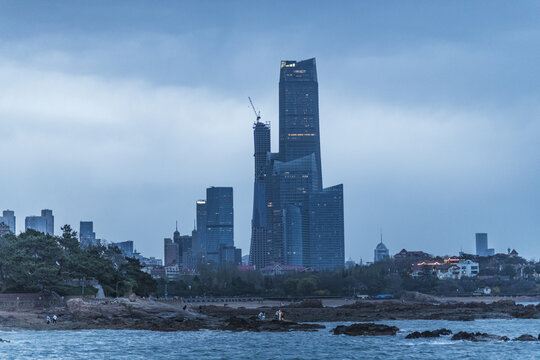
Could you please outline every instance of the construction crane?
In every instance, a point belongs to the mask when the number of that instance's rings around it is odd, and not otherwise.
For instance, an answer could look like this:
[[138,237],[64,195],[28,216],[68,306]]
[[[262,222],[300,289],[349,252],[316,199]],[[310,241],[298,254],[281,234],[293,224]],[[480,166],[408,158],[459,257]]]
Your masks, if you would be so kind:
[[252,108],[256,116],[256,122],[259,122],[260,118],[261,120],[260,112],[261,111],[257,112],[250,97],[248,97],[249,100]]

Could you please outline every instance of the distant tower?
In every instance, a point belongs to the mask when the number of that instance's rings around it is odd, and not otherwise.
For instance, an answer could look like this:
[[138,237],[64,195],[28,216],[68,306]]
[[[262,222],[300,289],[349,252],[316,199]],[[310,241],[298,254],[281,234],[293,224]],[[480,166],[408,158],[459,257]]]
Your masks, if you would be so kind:
[[179,256],[178,244],[174,243],[172,239],[168,238],[164,238],[164,266],[170,266],[179,265],[179,260],[178,256]]
[[382,260],[390,258],[389,257],[389,252],[388,248],[384,245],[382,237],[382,230],[381,233],[380,243],[378,243],[374,251],[374,261],[375,263]]
[[264,123],[260,121],[260,115],[253,107],[256,117],[256,121],[253,126],[254,144],[254,191],[251,241],[249,261],[250,265],[254,265],[258,270],[268,265],[267,252],[267,217],[266,190],[267,162],[267,155],[270,151],[270,127],[269,123]]
[[54,236],[54,217],[52,212],[53,211],[48,209],[44,209],[42,210],[41,211],[41,217],[45,218],[46,224],[46,234],[48,234],[52,236]]
[[202,262],[206,262],[206,258],[207,226],[207,207],[206,200],[198,200],[196,203],[196,241],[194,251],[196,257]]
[[8,210],[4,210],[2,216],[1,218],[0,216],[0,223],[3,223],[8,226],[9,229],[11,233],[16,234],[16,218],[14,212],[15,211]]
[[80,244],[83,248],[87,248],[93,246],[97,246],[96,235],[94,231],[93,230],[93,222],[91,221],[81,221],[80,224],[80,229],[79,233],[80,239]]
[[486,233],[477,233],[475,234],[476,238],[476,255],[479,256],[493,256],[495,253],[495,249],[491,248],[488,248],[488,234]]
[[222,248],[230,248],[234,247],[234,228],[233,187],[211,187],[207,189],[206,207],[207,213],[207,223],[206,246],[207,260],[217,264],[221,262],[221,254]]

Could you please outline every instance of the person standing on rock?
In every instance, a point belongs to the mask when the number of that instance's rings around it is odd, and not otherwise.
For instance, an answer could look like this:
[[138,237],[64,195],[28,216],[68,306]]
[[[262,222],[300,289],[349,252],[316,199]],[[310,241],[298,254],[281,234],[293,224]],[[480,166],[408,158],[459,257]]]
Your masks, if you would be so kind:
[[47,315],[46,320],[46,324],[50,324],[51,320],[50,316]]
[[55,325],[57,321],[57,317],[55,313],[52,318],[53,325],[54,323]]

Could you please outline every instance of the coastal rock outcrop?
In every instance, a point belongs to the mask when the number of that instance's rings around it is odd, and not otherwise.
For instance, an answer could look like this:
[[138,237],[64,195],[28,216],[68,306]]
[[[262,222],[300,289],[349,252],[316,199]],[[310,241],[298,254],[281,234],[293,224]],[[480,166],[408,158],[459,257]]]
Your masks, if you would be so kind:
[[455,341],[459,340],[463,340],[475,342],[482,342],[491,340],[504,341],[509,341],[510,339],[505,336],[501,336],[485,333],[478,332],[474,333],[475,332],[469,332],[461,331],[452,336],[451,340]]
[[529,334],[524,334],[517,337],[512,340],[515,341],[538,341],[538,338],[535,337]]
[[439,329],[430,331],[425,331],[421,332],[417,331],[411,333],[406,336],[406,339],[429,338],[434,338],[439,337],[442,335],[451,335],[452,331],[448,329],[444,328],[441,328],[443,329]]
[[340,335],[342,334],[350,336],[375,336],[388,335],[395,336],[399,329],[394,326],[390,326],[382,324],[368,323],[356,323],[349,326],[344,325],[340,325],[333,329],[332,331],[334,335]]
[[282,321],[276,320],[262,321],[255,318],[248,318],[232,317],[226,320],[224,325],[218,327],[219,330],[227,330],[235,332],[241,332],[245,331],[258,332],[264,331],[273,332],[306,331],[315,331],[319,329],[324,329],[325,325],[299,323],[291,321]]

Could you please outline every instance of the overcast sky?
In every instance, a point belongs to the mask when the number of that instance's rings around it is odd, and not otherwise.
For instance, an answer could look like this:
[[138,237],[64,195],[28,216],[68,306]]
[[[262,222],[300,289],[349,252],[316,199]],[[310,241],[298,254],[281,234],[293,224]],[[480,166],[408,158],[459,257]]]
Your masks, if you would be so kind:
[[349,2],[283,1],[198,1],[188,2],[94,1],[0,1],[0,209],[15,209],[18,231],[24,230],[24,217],[49,207],[54,211],[57,233],[66,222],[78,229],[79,220],[93,220],[97,236],[111,241],[133,240],[143,255],[163,257],[163,237],[171,237],[177,219],[182,234],[192,231],[196,200],[204,197],[207,186],[234,186],[235,242],[246,254],[249,248],[253,182],[253,116],[247,97],[251,95],[264,120],[272,122],[273,150],[277,152],[279,61],[317,58],[319,86],[322,165],[325,186],[344,183],[346,259],[370,261],[382,227],[385,243],[393,254],[404,248],[438,254],[456,254],[460,249],[474,253],[474,232],[488,232],[490,246],[501,252],[510,246],[528,258],[540,258],[540,3],[532,1],[394,1]]

